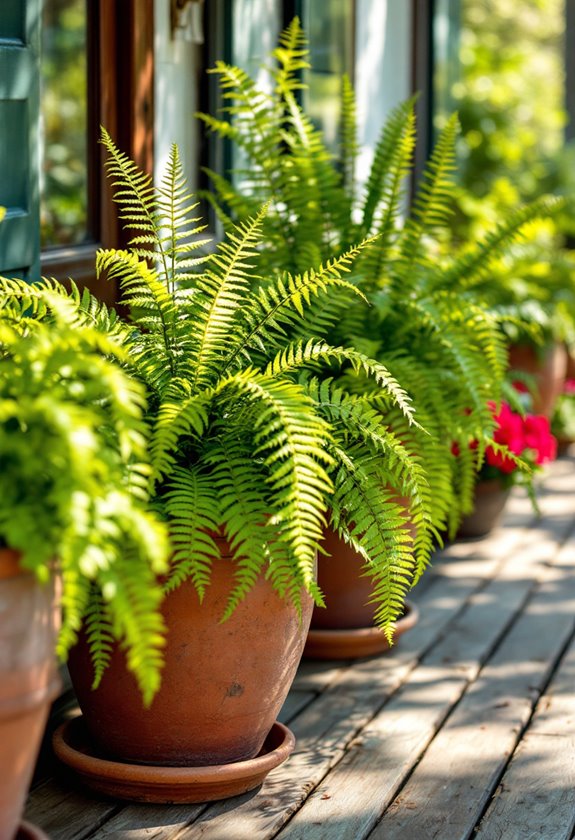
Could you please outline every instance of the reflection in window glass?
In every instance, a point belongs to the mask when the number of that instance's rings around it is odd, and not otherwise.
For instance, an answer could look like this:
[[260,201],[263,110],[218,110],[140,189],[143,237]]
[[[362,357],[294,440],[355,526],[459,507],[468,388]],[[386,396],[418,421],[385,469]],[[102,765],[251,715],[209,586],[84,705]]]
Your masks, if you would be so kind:
[[314,122],[323,131],[327,146],[335,152],[338,145],[341,114],[341,76],[345,73],[349,74],[353,64],[353,14],[354,4],[346,0],[324,0],[320,3],[306,2],[303,20],[303,24],[309,43],[311,69],[305,73],[304,79],[309,88],[304,93],[304,106]]
[[281,29],[281,3],[277,0],[235,0],[233,7],[233,38],[231,63],[242,68],[251,76],[256,79],[259,85],[265,85],[270,82],[261,68],[268,55],[277,45],[277,39]]
[[[272,80],[264,70],[263,65],[267,62],[269,53],[276,48],[279,35],[281,31],[281,5],[279,0],[235,0],[233,7],[233,40],[231,54],[231,63],[240,67],[256,80],[258,87],[271,91]],[[249,184],[250,174],[247,155],[235,144],[228,147],[229,166],[233,171],[233,182],[239,187],[242,183]]]
[[87,239],[87,51],[86,0],[44,0],[42,39],[42,101],[43,147],[41,220],[42,247],[75,244]]

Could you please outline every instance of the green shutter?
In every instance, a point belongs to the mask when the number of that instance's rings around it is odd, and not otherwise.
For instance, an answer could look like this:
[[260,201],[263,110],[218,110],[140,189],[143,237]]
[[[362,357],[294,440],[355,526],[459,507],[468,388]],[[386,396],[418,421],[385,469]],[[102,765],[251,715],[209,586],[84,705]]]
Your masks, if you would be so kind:
[[20,276],[35,280],[40,276],[39,204],[39,147],[40,143],[39,120],[39,59],[41,0],[0,0],[0,206],[6,207],[7,213],[0,225],[0,273],[9,276]]

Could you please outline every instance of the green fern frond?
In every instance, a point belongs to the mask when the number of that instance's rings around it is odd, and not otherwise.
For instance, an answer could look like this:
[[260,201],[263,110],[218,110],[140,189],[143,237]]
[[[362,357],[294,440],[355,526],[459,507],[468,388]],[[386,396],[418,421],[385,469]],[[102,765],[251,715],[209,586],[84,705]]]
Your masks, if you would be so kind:
[[275,82],[276,92],[280,97],[295,96],[304,86],[301,80],[302,72],[309,68],[307,42],[298,17],[296,16],[282,32],[278,40],[278,46],[271,54],[277,63],[277,67],[272,68],[271,72]]
[[218,534],[219,526],[219,506],[218,495],[210,476],[201,473],[197,467],[191,466],[187,468],[173,467],[165,498],[165,507],[170,519],[170,533],[173,551],[169,576],[165,584],[166,592],[177,588],[185,579],[190,579],[195,586],[201,602],[209,582],[212,561],[220,557],[220,550],[213,536]]
[[406,592],[412,586],[414,566],[411,536],[406,526],[405,509],[394,500],[393,493],[385,489],[376,463],[364,459],[351,457],[349,451],[333,450],[340,466],[336,481],[336,488],[331,507],[332,523],[339,535],[351,545],[365,561],[365,570],[372,579],[374,588],[373,602],[377,604],[375,619],[391,642],[393,635],[393,624],[402,613]]
[[247,398],[254,409],[251,413],[254,446],[253,457],[260,457],[268,473],[266,482],[275,514],[272,520],[280,539],[288,544],[298,565],[301,579],[308,590],[312,590],[314,585],[315,555],[325,522],[326,500],[333,488],[326,468],[332,463],[326,451],[326,443],[329,439],[329,428],[319,416],[315,415],[313,403],[301,386],[296,383],[267,377],[249,369],[220,382],[214,395],[227,400]]
[[191,371],[193,391],[212,382],[220,367],[222,359],[228,355],[230,343],[234,345],[234,333],[239,334],[238,320],[246,294],[253,279],[249,273],[253,266],[252,260],[257,256],[256,247],[260,238],[262,223],[268,207],[263,207],[254,218],[237,226],[219,246],[217,252],[210,256],[206,270],[197,281],[198,290],[203,293],[201,303],[196,310],[196,322],[189,364]]
[[120,217],[127,229],[136,229],[151,235],[153,242],[158,234],[158,223],[154,200],[155,196],[152,176],[140,171],[136,164],[126,155],[119,150],[106,130],[102,127],[100,139],[107,152],[106,166],[114,193],[114,201],[120,206]]
[[357,136],[357,113],[355,93],[349,77],[345,74],[342,78],[342,94],[341,99],[342,103],[341,118],[342,127],[341,132],[340,157],[342,169],[343,185],[350,207],[349,214],[355,204],[356,182],[356,166],[359,153],[359,146]]
[[411,215],[406,222],[401,242],[402,259],[405,263],[404,274],[410,271],[420,254],[423,233],[444,226],[452,215],[453,175],[455,168],[455,142],[459,126],[457,114],[450,117],[440,135],[426,167],[413,203]]
[[[152,574],[148,575],[148,579],[143,578],[142,564],[127,546],[121,561],[114,569],[106,570],[101,574],[101,589],[104,602],[106,603],[116,638],[120,638],[122,646],[125,650],[128,669],[135,675],[145,706],[149,706],[161,683],[162,651],[165,644],[165,626],[158,608],[162,595],[161,590],[155,586]],[[100,682],[96,674],[95,687]]]
[[[411,98],[393,109],[383,127],[374,151],[374,157],[365,189],[365,196],[361,211],[362,234],[367,237],[372,231],[373,225],[378,207],[384,205],[386,215],[391,220],[396,214],[400,196],[400,189],[402,181],[409,169],[415,141],[415,129],[414,106],[415,98]],[[388,221],[384,227],[390,227],[392,221]]]
[[165,348],[165,360],[174,374],[173,350],[174,328],[176,313],[173,296],[166,284],[160,281],[155,270],[150,267],[146,261],[133,252],[116,249],[98,251],[96,257],[96,273],[99,278],[105,273],[109,280],[119,279],[122,296],[122,301],[125,305],[136,308],[142,312],[146,318],[146,325],[149,330],[161,334]]
[[507,252],[510,246],[522,236],[522,231],[532,220],[549,217],[560,211],[564,206],[564,201],[556,197],[545,196],[514,211],[481,241],[455,259],[447,270],[437,274],[435,282],[436,288],[451,288],[456,284],[462,291],[478,286],[488,273],[494,261]]
[[152,440],[150,446],[151,462],[155,480],[159,480],[164,476],[168,475],[177,458],[179,440],[185,437],[200,439],[208,426],[208,410],[212,395],[210,391],[192,395],[187,381],[181,382],[172,380],[163,401],[159,406]]
[[[247,309],[243,314],[243,329],[240,334],[242,351],[255,351],[277,346],[278,341],[285,340],[286,331],[303,318],[306,307],[310,305],[311,300],[318,297],[334,287],[339,287],[361,297],[361,292],[352,284],[342,279],[341,274],[349,272],[354,257],[369,243],[365,242],[350,249],[338,258],[331,260],[317,270],[310,270],[302,275],[293,276],[289,275],[261,288],[257,295],[253,296]],[[229,368],[237,359],[240,352],[239,348],[233,350],[226,360],[225,367]]]
[[92,689],[96,689],[101,682],[105,670],[109,666],[116,641],[113,624],[105,607],[101,594],[97,588],[93,586],[83,617],[83,628],[90,652],[93,671]]

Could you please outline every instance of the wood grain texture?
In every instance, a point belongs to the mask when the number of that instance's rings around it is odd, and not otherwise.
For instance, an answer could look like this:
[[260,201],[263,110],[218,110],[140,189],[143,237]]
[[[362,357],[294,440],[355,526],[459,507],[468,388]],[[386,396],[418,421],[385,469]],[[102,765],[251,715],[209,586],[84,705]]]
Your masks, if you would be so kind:
[[502,638],[507,627],[520,612],[535,583],[536,574],[525,575],[531,564],[543,577],[549,574],[546,566],[537,563],[537,558],[556,551],[556,545],[546,537],[536,550],[515,552],[496,578],[478,593],[472,595],[461,614],[450,626],[448,635],[434,647],[398,693],[363,731],[349,749],[345,757],[308,799],[281,835],[290,840],[355,840],[367,835],[396,794],[404,778],[414,766],[455,703],[460,699],[468,685],[478,674],[481,666]]
[[[481,840],[538,840],[543,837],[551,837],[555,840],[570,840],[575,826],[575,642],[571,641],[570,648],[558,667],[546,692],[537,705],[534,715],[509,765],[476,835]],[[567,549],[575,551],[575,545],[572,540]]]
[[548,570],[541,585],[482,672],[433,741],[401,793],[389,809],[371,836],[375,840],[424,837],[428,840],[462,840],[470,837],[530,717],[533,707],[566,643],[573,632],[573,617],[575,613],[575,562],[570,562]]

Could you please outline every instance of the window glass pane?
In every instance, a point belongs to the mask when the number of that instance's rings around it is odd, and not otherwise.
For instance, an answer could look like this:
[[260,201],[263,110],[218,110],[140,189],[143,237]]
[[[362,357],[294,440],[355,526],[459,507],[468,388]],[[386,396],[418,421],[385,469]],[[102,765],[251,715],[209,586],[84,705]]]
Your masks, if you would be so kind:
[[[281,31],[281,10],[279,0],[235,0],[233,7],[233,38],[231,46],[231,63],[240,67],[257,81],[258,86],[266,90],[271,90],[271,80],[262,67],[270,52],[276,48],[278,37]],[[250,173],[247,158],[244,152],[235,145],[227,145],[227,155],[226,168],[233,170],[233,180],[238,187],[249,182]]]
[[281,3],[277,0],[235,0],[233,7],[233,38],[231,63],[240,67],[257,79],[259,84],[265,85],[267,78],[260,67],[268,55],[277,45],[277,40],[281,27]]
[[304,93],[304,106],[314,122],[323,132],[328,147],[335,151],[338,143],[341,112],[340,103],[342,74],[346,73],[350,75],[353,64],[354,3],[347,0],[324,0],[320,3],[309,1],[304,6],[303,24],[309,43],[311,69],[304,74],[304,79],[309,88]]
[[42,40],[42,101],[43,141],[41,223],[42,247],[75,244],[87,240],[88,167],[87,162],[87,23],[86,0],[44,0]]

